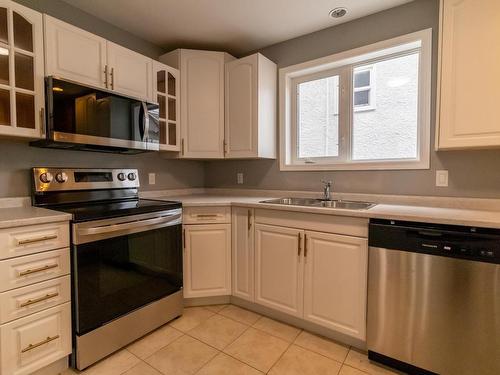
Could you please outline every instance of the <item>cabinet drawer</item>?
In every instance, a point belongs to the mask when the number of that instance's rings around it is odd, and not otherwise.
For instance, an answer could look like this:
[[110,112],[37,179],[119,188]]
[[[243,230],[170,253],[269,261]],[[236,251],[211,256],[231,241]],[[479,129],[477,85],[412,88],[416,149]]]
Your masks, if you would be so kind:
[[212,207],[187,207],[183,209],[183,224],[194,224],[217,223],[231,223],[231,207],[226,207],[214,206]]
[[70,257],[69,248],[56,250],[0,261],[0,292],[2,292],[21,287],[69,274],[70,270]]
[[66,356],[71,353],[71,316],[70,303],[66,303],[0,326],[0,345],[1,349],[0,366],[0,374],[21,375],[29,374]]
[[5,292],[0,293],[0,324],[2,324],[63,303],[70,301],[71,292],[70,289],[70,276],[68,275],[54,279]]
[[9,228],[0,230],[0,259],[4,259],[16,257],[69,246],[69,224],[65,222],[28,226]]

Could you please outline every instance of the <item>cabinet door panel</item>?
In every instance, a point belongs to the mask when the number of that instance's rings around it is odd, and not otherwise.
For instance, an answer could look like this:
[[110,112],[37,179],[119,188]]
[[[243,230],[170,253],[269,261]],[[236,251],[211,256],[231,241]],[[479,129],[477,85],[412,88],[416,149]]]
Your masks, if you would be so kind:
[[186,225],[184,228],[185,244],[184,263],[184,295],[186,298],[197,297],[205,297],[231,294],[231,224],[212,224],[210,225]]
[[49,16],[44,15],[45,37],[46,75],[53,75],[101,88],[106,88],[105,82],[106,48],[106,40],[98,36],[83,30]]
[[225,134],[227,145],[227,152],[226,157],[231,158],[249,158],[258,156],[257,144],[258,122],[257,114],[258,112],[257,104],[258,100],[257,95],[258,89],[257,85],[258,81],[258,65],[257,54],[248,57],[230,62],[226,66],[226,79],[225,83],[226,87],[225,104],[226,116],[225,121]]
[[238,207],[233,207],[232,212],[232,295],[254,302],[254,234],[253,209]]
[[442,0],[441,49],[441,73],[439,123],[439,149],[482,148],[500,146],[500,128],[498,124],[497,106],[500,96],[498,89],[500,82],[500,72],[498,68],[500,57],[500,48],[498,48],[498,35],[500,35],[500,2],[496,0],[483,0],[480,7],[476,0]]
[[361,238],[307,231],[305,243],[304,311],[305,319],[328,328],[362,340],[365,340],[367,284],[367,262],[368,256],[367,239]]
[[149,58],[133,51],[108,41],[107,44],[107,60],[110,71],[110,88],[115,91],[122,94],[147,100],[152,101],[152,60]]
[[182,139],[184,144],[182,157],[190,158],[223,158],[224,120],[224,54],[219,52],[183,50],[181,54],[181,118],[182,124],[181,129]]
[[295,229],[256,224],[255,233],[255,302],[266,306],[302,318],[303,290],[303,261],[302,257],[303,237],[303,231]]

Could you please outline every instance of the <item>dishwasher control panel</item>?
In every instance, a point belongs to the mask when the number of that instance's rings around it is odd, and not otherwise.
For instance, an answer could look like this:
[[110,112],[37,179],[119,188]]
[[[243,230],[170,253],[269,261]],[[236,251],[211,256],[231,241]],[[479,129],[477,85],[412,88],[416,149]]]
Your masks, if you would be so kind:
[[492,263],[500,263],[500,230],[494,229],[448,225],[421,223],[376,219],[371,219],[369,230],[369,246],[405,251],[452,257]]

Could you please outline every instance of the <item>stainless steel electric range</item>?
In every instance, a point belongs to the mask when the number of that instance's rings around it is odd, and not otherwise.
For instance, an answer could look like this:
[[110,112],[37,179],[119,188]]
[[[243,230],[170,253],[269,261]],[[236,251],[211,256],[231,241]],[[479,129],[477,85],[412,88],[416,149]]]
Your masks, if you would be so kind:
[[71,232],[73,343],[72,366],[81,370],[183,313],[182,287],[182,208],[179,202],[138,199],[139,182],[138,171],[134,169],[81,169],[33,168],[33,205],[65,212],[72,214]]

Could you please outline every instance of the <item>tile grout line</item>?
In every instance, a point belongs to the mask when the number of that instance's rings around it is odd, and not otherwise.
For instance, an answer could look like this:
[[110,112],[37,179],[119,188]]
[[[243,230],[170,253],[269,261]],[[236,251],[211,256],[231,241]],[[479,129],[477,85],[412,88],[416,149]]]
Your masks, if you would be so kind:
[[284,355],[289,349],[293,344],[293,342],[291,342],[283,352],[273,364],[266,373],[267,375],[272,370],[281,359]]

